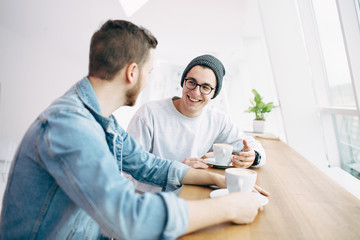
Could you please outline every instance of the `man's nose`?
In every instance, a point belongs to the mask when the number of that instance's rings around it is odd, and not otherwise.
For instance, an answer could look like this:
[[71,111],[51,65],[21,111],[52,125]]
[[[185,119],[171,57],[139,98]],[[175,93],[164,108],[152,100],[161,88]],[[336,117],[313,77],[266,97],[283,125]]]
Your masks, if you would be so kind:
[[199,96],[201,94],[200,87],[202,86],[197,85],[192,91],[196,92]]

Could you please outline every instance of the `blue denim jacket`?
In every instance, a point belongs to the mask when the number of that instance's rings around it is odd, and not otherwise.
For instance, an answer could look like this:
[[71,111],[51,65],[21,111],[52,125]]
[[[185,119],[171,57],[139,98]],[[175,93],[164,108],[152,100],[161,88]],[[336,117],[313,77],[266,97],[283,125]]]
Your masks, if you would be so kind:
[[119,126],[113,116],[109,118],[102,116],[96,95],[89,80],[85,77],[70,89],[66,94],[55,101],[41,114],[30,127],[24,137],[13,162],[4,196],[0,227],[0,239],[100,239],[104,236],[120,239],[174,239],[185,232],[188,222],[188,211],[186,202],[171,192],[164,192],[157,194],[146,193],[142,195],[136,193],[132,182],[122,176],[122,170],[132,175],[135,179],[163,187],[163,190],[173,190],[181,186],[180,181],[189,167],[176,161],[164,160],[146,152]]

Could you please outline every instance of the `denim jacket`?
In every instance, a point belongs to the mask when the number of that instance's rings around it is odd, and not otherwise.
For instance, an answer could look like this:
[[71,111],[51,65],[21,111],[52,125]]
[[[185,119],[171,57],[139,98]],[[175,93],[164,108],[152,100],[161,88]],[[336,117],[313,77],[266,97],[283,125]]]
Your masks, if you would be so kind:
[[32,124],[24,137],[12,164],[4,197],[0,226],[0,239],[100,239],[106,237],[121,239],[174,239],[185,232],[188,222],[188,210],[186,202],[171,192],[162,192],[158,194],[146,193],[142,195],[135,192],[133,183],[121,175],[123,171],[131,175],[137,180],[163,187],[163,190],[173,190],[181,186],[180,181],[189,167],[175,161],[161,159],[144,151],[117,123],[113,116],[107,117],[102,116],[98,101],[89,79],[85,77],[75,85],[64,95],[52,103]]

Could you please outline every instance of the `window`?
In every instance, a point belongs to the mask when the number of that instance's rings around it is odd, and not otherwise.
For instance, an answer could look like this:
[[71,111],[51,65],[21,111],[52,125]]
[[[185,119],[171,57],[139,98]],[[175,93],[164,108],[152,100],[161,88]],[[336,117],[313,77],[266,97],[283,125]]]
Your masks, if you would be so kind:
[[337,114],[333,114],[333,119],[336,131],[338,145],[339,151],[341,158],[341,168],[350,173],[357,178],[360,179],[360,124],[359,117],[349,116]]
[[[360,96],[359,88],[360,77],[359,66],[360,60],[359,56],[360,42],[360,0],[331,0],[327,1],[317,0],[313,0],[312,3],[317,25],[318,35],[322,53],[323,63],[326,79],[322,91],[326,93],[321,95],[321,100],[319,99],[319,109],[322,117],[325,139],[327,143],[329,164],[331,166],[339,166],[360,180],[360,115],[359,104]],[[338,148],[335,152],[330,148]],[[331,131],[334,134],[326,134]],[[333,136],[328,138],[325,136]]]

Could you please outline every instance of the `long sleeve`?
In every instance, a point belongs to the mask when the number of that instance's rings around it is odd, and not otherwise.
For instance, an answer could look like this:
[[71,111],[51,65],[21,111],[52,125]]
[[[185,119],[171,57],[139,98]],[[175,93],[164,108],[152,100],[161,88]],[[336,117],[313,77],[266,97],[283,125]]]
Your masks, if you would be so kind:
[[[95,122],[83,117],[81,113],[62,111],[53,118],[49,118],[42,134],[38,139],[38,146],[45,146],[39,150],[39,163],[44,166],[54,179],[64,193],[78,206],[89,214],[100,226],[103,232],[109,236],[121,239],[162,239],[175,238],[184,233],[187,225],[187,206],[185,201],[176,197],[173,193],[148,194],[140,195],[135,193],[133,184],[120,174],[117,162],[106,140],[98,136],[102,131],[101,127]],[[124,168],[131,168],[137,165],[140,166],[137,174],[142,174],[143,178],[150,179],[155,174],[159,174],[156,181],[162,182],[170,174],[181,180],[181,173],[186,170],[177,170],[179,174],[171,173],[172,162],[160,160],[151,155],[146,156],[146,168],[150,169],[156,164],[160,164],[163,172],[157,173],[155,168],[150,175],[144,175],[145,169],[136,158],[147,153],[140,151],[138,146],[130,146],[129,150],[124,149],[124,163]],[[128,148],[131,143],[131,139],[124,139],[122,148]],[[70,125],[62,125],[63,121],[73,123]],[[116,151],[122,151],[115,146]],[[73,136],[67,139],[69,135]]]

